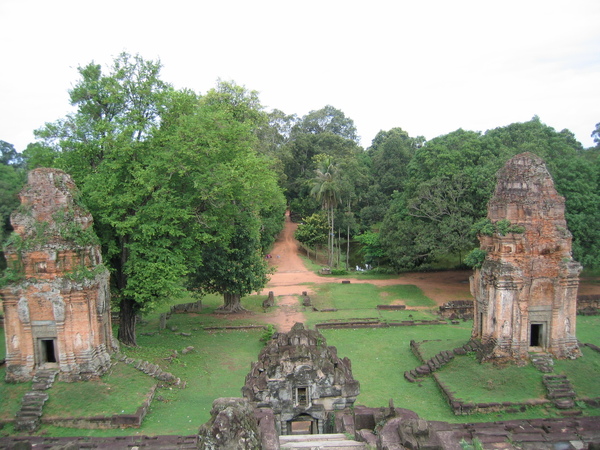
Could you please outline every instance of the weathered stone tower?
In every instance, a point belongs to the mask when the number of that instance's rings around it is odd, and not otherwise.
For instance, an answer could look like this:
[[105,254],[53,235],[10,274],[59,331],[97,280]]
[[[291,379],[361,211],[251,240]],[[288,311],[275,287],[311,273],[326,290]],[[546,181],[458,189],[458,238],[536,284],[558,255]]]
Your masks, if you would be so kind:
[[21,207],[10,216],[14,233],[5,251],[6,259],[15,282],[0,289],[5,319],[7,381],[13,382],[30,380],[37,369],[56,369],[61,380],[72,381],[92,378],[103,374],[110,366],[110,352],[113,347],[110,313],[109,272],[103,265],[97,238],[93,231],[91,214],[76,203],[77,189],[70,176],[61,170],[40,168],[29,172],[28,183],[20,193]]
[[350,359],[346,358],[340,359],[335,347],[327,345],[324,337],[317,331],[305,329],[302,323],[296,323],[290,332],[279,334],[267,344],[260,354],[258,362],[254,363],[242,389],[243,396],[261,408],[271,408],[275,416],[277,430],[279,435],[298,434],[323,434],[327,412],[352,407],[360,390],[360,385],[352,376]]
[[557,358],[574,358],[580,355],[575,334],[576,322],[576,301],[581,265],[571,257],[571,235],[567,228],[565,217],[565,200],[555,189],[553,181],[542,159],[532,153],[522,153],[510,159],[497,175],[498,180],[495,192],[488,205],[488,218],[495,229],[479,236],[481,247],[487,254],[482,266],[471,278],[471,290],[475,300],[473,337],[480,339],[485,346],[484,360],[498,358],[525,359],[531,351],[545,351]]

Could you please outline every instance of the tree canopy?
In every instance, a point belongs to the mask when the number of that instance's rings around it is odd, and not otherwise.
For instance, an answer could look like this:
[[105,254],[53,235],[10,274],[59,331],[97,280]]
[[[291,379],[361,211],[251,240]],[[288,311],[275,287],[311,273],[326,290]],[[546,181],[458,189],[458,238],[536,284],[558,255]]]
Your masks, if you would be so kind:
[[[264,116],[255,94],[232,83],[219,83],[218,88],[203,96],[187,91],[176,91],[160,79],[160,62],[144,60],[140,57],[121,54],[106,75],[99,65],[92,63],[79,69],[81,79],[70,92],[72,104],[77,107],[76,113],[46,126],[37,133],[57,155],[55,164],[72,174],[93,214],[105,257],[113,273],[113,296],[118,301],[120,313],[119,340],[135,346],[135,316],[138,312],[152,309],[161,300],[184,293],[186,284],[181,281],[189,278],[187,286],[199,292],[221,292],[227,297],[231,289],[243,295],[265,283],[266,268],[261,267],[259,256],[263,245],[267,245],[281,226],[284,209],[283,197],[266,160],[257,153],[257,131]],[[218,284],[212,279],[196,277],[198,273],[216,265],[223,271]],[[254,280],[232,287],[243,275]],[[229,273],[230,266],[240,264],[236,273]]]
[[135,345],[135,314],[154,308],[163,299],[191,291],[199,295],[216,292],[224,296],[224,311],[241,310],[240,298],[265,286],[269,272],[264,258],[282,225],[286,204],[294,218],[303,218],[296,237],[309,247],[328,243],[330,265],[334,264],[335,245],[341,254],[340,236],[345,232],[347,263],[351,239],[360,244],[364,262],[397,270],[422,269],[451,254],[458,261],[477,245],[477,224],[484,216],[496,182],[495,174],[510,157],[528,150],[544,159],[559,191],[566,199],[566,219],[573,236],[573,256],[587,267],[600,267],[600,122],[592,132],[596,146],[585,150],[569,130],[556,131],[536,118],[482,132],[459,129],[427,141],[421,136],[411,136],[400,127],[380,131],[366,150],[361,147],[353,120],[331,104],[300,117],[277,110],[265,112],[257,92],[219,79],[215,88],[204,94],[175,89],[161,78],[162,63],[122,52],[107,69],[93,62],[78,68],[79,79],[68,93],[76,111],[36,131],[38,141],[30,144],[20,156],[8,142],[0,141],[0,209],[3,238],[10,232],[9,213],[19,204],[16,195],[25,180],[25,169],[51,165],[70,172],[82,192],[82,198],[94,216],[96,230],[101,240],[105,262],[112,270],[113,296],[121,314],[119,340]]

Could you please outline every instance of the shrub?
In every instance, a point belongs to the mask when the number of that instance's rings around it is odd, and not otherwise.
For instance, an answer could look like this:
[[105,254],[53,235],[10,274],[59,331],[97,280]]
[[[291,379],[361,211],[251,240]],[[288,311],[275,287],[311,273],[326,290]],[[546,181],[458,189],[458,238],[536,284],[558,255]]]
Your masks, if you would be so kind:
[[472,268],[481,268],[483,263],[485,260],[487,253],[485,250],[480,249],[476,248],[471,251],[464,259],[464,264]]
[[342,276],[346,275],[349,273],[344,269],[331,269],[331,275]]
[[262,342],[266,345],[267,342],[271,340],[276,331],[275,327],[271,324],[268,324],[267,326],[261,335],[260,340]]

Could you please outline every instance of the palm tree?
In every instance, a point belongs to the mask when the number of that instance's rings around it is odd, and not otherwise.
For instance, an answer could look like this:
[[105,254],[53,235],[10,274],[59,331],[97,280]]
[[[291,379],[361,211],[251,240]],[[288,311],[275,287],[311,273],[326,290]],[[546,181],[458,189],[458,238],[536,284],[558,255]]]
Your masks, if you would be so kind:
[[328,240],[328,263],[331,267],[333,260],[334,224],[334,207],[339,202],[337,180],[337,169],[331,157],[328,156],[321,160],[319,166],[316,170],[316,174],[312,182],[311,194],[320,202],[322,207],[326,212],[330,229]]

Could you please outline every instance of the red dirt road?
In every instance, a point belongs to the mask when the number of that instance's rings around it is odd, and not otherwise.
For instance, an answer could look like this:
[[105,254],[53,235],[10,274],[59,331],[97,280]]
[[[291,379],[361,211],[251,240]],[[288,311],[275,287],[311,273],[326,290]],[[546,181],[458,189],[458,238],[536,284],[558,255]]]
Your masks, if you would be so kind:
[[288,331],[294,323],[304,321],[304,317],[298,304],[297,296],[306,291],[309,295],[313,292],[305,283],[328,283],[349,280],[353,283],[369,283],[379,286],[399,284],[409,284],[416,285],[422,289],[425,294],[439,304],[452,300],[466,299],[471,298],[468,281],[471,271],[453,271],[438,273],[414,273],[401,275],[394,279],[380,280],[361,280],[346,276],[342,277],[322,277],[308,270],[299,256],[299,247],[294,235],[297,225],[290,220],[289,215],[286,215],[285,227],[275,243],[269,263],[277,269],[261,294],[266,296],[272,290],[277,298],[278,308],[272,313],[268,313],[264,318],[266,322],[274,324],[279,331]]
[[[284,229],[275,243],[269,262],[276,269],[265,289],[260,294],[267,296],[269,291],[273,291],[277,301],[277,307],[260,317],[261,321],[275,325],[278,330],[284,332],[289,331],[295,322],[305,322],[297,297],[305,291],[310,295],[312,291],[307,283],[333,283],[348,279],[353,283],[369,283],[379,286],[383,286],[399,284],[416,285],[430,298],[439,305],[452,300],[471,299],[469,280],[472,270],[422,273],[409,273],[400,275],[396,278],[384,280],[361,280],[347,276],[343,277],[322,277],[308,270],[299,256],[299,246],[293,235],[298,226],[290,220],[289,214],[286,214],[286,220]],[[579,290],[579,294],[600,294],[600,278],[582,279]]]

